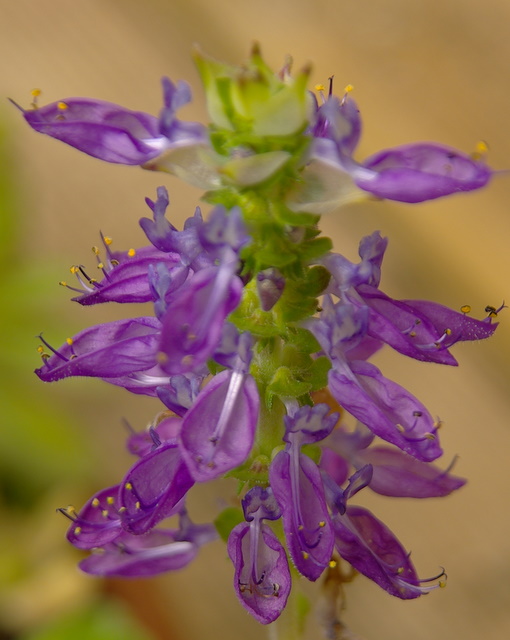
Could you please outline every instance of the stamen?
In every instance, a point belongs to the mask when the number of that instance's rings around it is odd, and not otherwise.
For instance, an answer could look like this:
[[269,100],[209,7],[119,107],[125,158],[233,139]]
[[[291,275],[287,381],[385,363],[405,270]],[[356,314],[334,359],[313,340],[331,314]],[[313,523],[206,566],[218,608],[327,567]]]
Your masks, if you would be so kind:
[[484,160],[489,150],[488,142],[482,140],[477,142],[475,149],[471,154],[471,158],[476,161]]
[[35,88],[31,91],[32,101],[30,105],[33,109],[37,109],[38,107],[38,99],[42,92],[40,89]]
[[460,309],[463,314],[467,314],[471,312],[471,306],[469,305],[463,305]]
[[41,333],[39,336],[37,336],[46,347],[65,362],[69,362],[69,359],[63,355],[57,350],[52,347],[43,337]]
[[57,106],[58,110],[58,114],[56,116],[56,120],[65,120],[64,112],[68,109],[68,105],[64,102],[58,102]]

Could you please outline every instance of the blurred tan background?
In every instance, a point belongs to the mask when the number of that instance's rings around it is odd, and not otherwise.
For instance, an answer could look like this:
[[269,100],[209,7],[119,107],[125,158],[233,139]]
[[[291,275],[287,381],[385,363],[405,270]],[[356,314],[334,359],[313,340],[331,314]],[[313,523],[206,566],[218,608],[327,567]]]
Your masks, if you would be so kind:
[[[31,88],[42,88],[41,104],[72,96],[94,96],[157,115],[161,102],[159,79],[163,75],[192,82],[195,100],[182,117],[204,120],[203,99],[189,54],[193,42],[217,58],[236,64],[244,60],[254,39],[260,42],[267,59],[277,69],[289,52],[298,66],[313,62],[315,84],[334,74],[337,90],[352,82],[365,124],[359,159],[385,147],[418,140],[438,140],[469,152],[481,138],[490,145],[489,163],[499,170],[510,170],[510,4],[505,0],[355,0],[171,0],[0,0],[0,93],[28,106]],[[183,572],[140,583],[110,581],[107,585],[79,573],[74,566],[79,556],[63,540],[66,523],[54,514],[55,507],[80,503],[100,487],[118,481],[130,462],[123,450],[122,416],[140,429],[158,409],[157,404],[89,379],[44,387],[30,372],[38,363],[34,336],[42,330],[56,344],[87,325],[120,317],[123,309],[75,309],[56,281],[67,277],[70,263],[94,264],[89,248],[98,242],[98,229],[112,236],[118,249],[144,244],[136,220],[147,213],[143,200],[164,182],[171,193],[170,219],[177,225],[193,211],[200,193],[174,179],[133,168],[104,164],[29,130],[13,107],[2,99],[0,115],[8,161],[4,170],[15,190],[1,217],[11,225],[13,215],[18,239],[8,251],[11,271],[2,275],[7,284],[26,272],[25,285],[3,293],[3,351],[17,361],[0,373],[6,379],[19,374],[18,397],[11,395],[12,404],[62,409],[62,433],[53,443],[12,419],[1,430],[13,437],[3,447],[4,455],[27,453],[9,478],[37,472],[46,488],[22,510],[4,498],[1,532],[0,638],[57,638],[46,630],[60,616],[98,598],[113,598],[156,639],[259,638],[266,632],[239,607],[231,588],[231,565],[219,544],[203,550],[196,563]],[[456,472],[469,478],[469,485],[451,498],[413,503],[361,495],[360,500],[390,525],[413,554],[419,573],[425,577],[444,564],[449,575],[448,588],[411,602],[396,601],[360,576],[348,589],[345,621],[366,640],[420,640],[436,636],[453,640],[495,640],[510,637],[510,364],[510,313],[501,313],[501,326],[491,343],[459,345],[454,351],[462,367],[451,369],[412,362],[388,352],[378,362],[386,375],[406,385],[443,420],[444,466],[458,453]],[[510,299],[510,173],[503,171],[485,191],[416,206],[377,202],[354,206],[323,219],[323,229],[334,237],[336,249],[354,260],[360,237],[378,228],[390,238],[381,287],[393,297],[429,298],[456,308],[469,303],[480,318],[486,305]],[[213,490],[205,489],[191,507],[197,520],[213,517],[219,507]],[[56,470],[46,487],[44,459]],[[23,315],[24,333],[20,334],[16,314]],[[85,625],[73,638],[88,638]],[[47,273],[50,280],[42,286],[40,276]],[[313,626],[309,638],[321,637]]]

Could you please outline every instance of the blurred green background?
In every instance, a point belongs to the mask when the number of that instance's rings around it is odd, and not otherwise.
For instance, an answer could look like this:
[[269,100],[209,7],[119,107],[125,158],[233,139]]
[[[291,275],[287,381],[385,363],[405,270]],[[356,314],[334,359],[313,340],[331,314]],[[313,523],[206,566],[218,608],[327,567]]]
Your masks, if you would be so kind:
[[[510,175],[510,143],[507,120],[510,109],[510,4],[505,0],[444,0],[258,0],[143,0],[0,0],[0,93],[28,106],[32,88],[42,88],[41,104],[72,96],[91,96],[116,102],[131,108],[157,113],[161,103],[159,80],[162,75],[191,81],[195,98],[182,117],[205,120],[201,90],[189,54],[194,42],[215,57],[237,64],[246,58],[251,43],[258,39],[269,62],[277,69],[289,52],[298,66],[313,62],[313,84],[334,75],[338,90],[351,82],[365,123],[359,159],[387,146],[418,140],[437,140],[471,152],[480,138],[489,143],[491,165],[502,171],[485,191],[415,206],[384,202],[355,205],[323,218],[323,229],[334,238],[336,249],[354,260],[360,236],[378,229],[391,238],[383,272],[383,289],[395,297],[430,298],[456,308],[468,303],[480,317],[485,306],[510,299]],[[54,510],[71,502],[78,507],[92,492],[119,479],[130,462],[124,448],[123,418],[142,429],[160,405],[93,380],[73,380],[46,386],[31,373],[38,364],[37,333],[57,344],[89,324],[122,317],[124,308],[83,309],[68,302],[69,294],[56,283],[67,276],[69,264],[94,262],[90,247],[98,242],[99,229],[113,237],[116,249],[144,244],[137,220],[145,213],[144,196],[153,196],[159,183],[170,190],[172,220],[177,226],[193,211],[200,193],[173,178],[100,162],[29,130],[16,110],[4,99],[0,104],[0,220],[2,324],[0,358],[0,640],[166,640],[211,637],[257,639],[265,633],[234,600],[231,565],[219,544],[203,550],[195,564],[181,573],[142,582],[92,579],[75,569],[80,555],[63,539],[67,524]],[[449,575],[448,588],[412,602],[398,602],[361,577],[348,587],[345,620],[360,636],[370,640],[423,640],[433,637],[493,640],[510,637],[510,462],[510,314],[501,313],[502,326],[489,343],[459,345],[454,351],[462,366],[457,370],[412,362],[387,351],[378,361],[385,374],[412,389],[444,423],[445,465],[458,453],[457,473],[470,478],[469,486],[448,499],[410,502],[363,496],[359,499],[387,522],[411,551],[421,575],[431,575],[443,564]],[[214,488],[203,488],[191,506],[196,520],[212,518],[219,507]],[[312,625],[310,638],[319,637]]]

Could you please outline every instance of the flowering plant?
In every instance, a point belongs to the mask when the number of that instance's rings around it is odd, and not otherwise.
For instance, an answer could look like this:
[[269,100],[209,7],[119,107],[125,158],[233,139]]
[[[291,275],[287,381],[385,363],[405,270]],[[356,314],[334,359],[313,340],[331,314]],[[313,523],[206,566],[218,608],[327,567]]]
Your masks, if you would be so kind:
[[[289,62],[277,75],[266,65],[256,46],[245,66],[232,68],[195,51],[195,59],[206,93],[211,125],[178,120],[177,111],[192,98],[187,83],[163,80],[163,107],[158,117],[97,100],[74,97],[41,107],[23,110],[24,119],[34,128],[101,160],[170,173],[205,190],[204,201],[212,206],[205,220],[199,207],[179,231],[165,216],[170,201],[165,187],[158,188],[156,200],[146,199],[151,215],[139,220],[150,244],[136,250],[113,252],[109,237],[102,236],[104,251],[95,250],[102,278],[93,278],[79,265],[71,267],[78,284],[60,283],[74,291],[79,304],[150,302],[153,314],[88,327],[56,349],[41,336],[42,366],[35,371],[43,382],[71,376],[99,377],[132,393],[152,396],[160,405],[147,431],[131,434],[126,446],[138,458],[117,485],[98,491],[81,510],[60,509],[72,522],[66,538],[75,546],[91,552],[79,565],[86,573],[115,576],[148,576],[182,568],[193,560],[202,545],[222,537],[233,565],[233,588],[242,606],[263,625],[275,622],[284,610],[300,575],[315,583],[322,576],[339,583],[346,579],[338,567],[341,559],[397,598],[412,599],[444,584],[444,571],[431,579],[420,579],[407,551],[384,523],[366,509],[351,502],[363,488],[394,497],[421,498],[447,496],[466,482],[434,463],[442,454],[438,433],[439,424],[417,397],[385,376],[369,359],[385,345],[418,361],[457,365],[451,349],[457,342],[485,339],[495,332],[498,309],[488,307],[482,320],[425,300],[395,300],[380,289],[382,261],[389,241],[377,231],[361,240],[356,264],[332,250],[332,242],[319,233],[319,217],[343,204],[373,197],[414,203],[484,187],[493,175],[480,153],[471,156],[437,143],[417,143],[384,150],[361,162],[353,158],[362,132],[360,115],[349,86],[341,98],[319,86],[314,94],[308,91],[309,68],[291,77]],[[239,480],[237,504],[219,513],[215,523],[193,524],[185,502],[194,485],[226,477]],[[329,633],[344,625],[334,613],[324,621]],[[177,528],[161,526],[171,516],[179,518]]]

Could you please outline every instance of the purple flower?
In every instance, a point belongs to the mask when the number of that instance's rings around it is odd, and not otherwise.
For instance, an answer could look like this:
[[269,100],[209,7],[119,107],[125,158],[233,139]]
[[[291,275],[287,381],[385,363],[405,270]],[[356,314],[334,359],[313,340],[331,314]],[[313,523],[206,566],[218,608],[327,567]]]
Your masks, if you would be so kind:
[[33,110],[23,110],[23,114],[28,124],[35,130],[62,141],[89,155],[108,162],[131,165],[141,165],[158,156],[169,146],[168,140],[160,133],[158,118],[142,112],[132,111],[112,103],[85,98],[68,98]]
[[74,522],[68,530],[67,537],[68,541],[75,546],[82,549],[89,549],[102,546],[111,542],[120,536],[123,530],[119,514],[120,505],[118,496],[119,490],[119,484],[100,491],[90,498],[78,514],[73,507],[58,510]]
[[437,426],[432,417],[423,404],[404,388],[383,376],[377,367],[359,358],[365,353],[364,343],[369,319],[368,307],[356,308],[347,302],[334,305],[327,295],[323,302],[323,311],[320,319],[310,319],[305,325],[311,330],[331,359],[332,367],[328,375],[329,390],[337,402],[375,434],[421,460],[430,461],[442,454],[436,434]]
[[264,519],[276,519],[280,517],[280,510],[269,488],[265,489],[256,485],[247,494],[243,500],[243,508],[247,522],[237,525],[232,531],[228,540],[228,553],[235,567],[234,580],[234,588],[239,601],[256,620],[263,624],[269,624],[277,619],[285,607],[291,588],[291,578],[285,551],[278,539],[269,527],[261,522]]
[[378,231],[362,239],[359,250],[361,262],[355,265],[339,254],[330,254],[321,261],[333,276],[330,291],[360,309],[368,310],[368,320],[366,324],[366,335],[374,339],[385,343],[407,356],[424,361],[453,365],[458,363],[448,350],[455,342],[479,340],[490,337],[497,327],[497,323],[491,323],[490,319],[478,320],[436,303],[419,300],[394,300],[378,289],[382,261],[388,240],[381,237]]
[[439,457],[442,452],[436,433],[437,425],[425,406],[407,390],[382,375],[378,368],[371,364],[357,359],[346,364],[335,359],[328,378],[330,391],[339,404],[381,438],[397,446],[411,455],[421,460],[430,461]]
[[270,467],[270,483],[276,499],[282,511],[284,529],[290,555],[298,571],[312,581],[317,580],[330,562],[334,544],[334,538],[330,519],[326,504],[321,476],[317,465],[305,454],[301,452],[301,446],[319,441],[328,435],[338,419],[338,414],[325,415],[329,410],[328,405],[318,404],[313,407],[305,406],[296,411],[294,415],[285,417],[286,433],[284,438],[287,443],[285,450],[278,453]]
[[137,535],[145,533],[154,527],[157,523],[175,513],[179,508],[179,503],[195,482],[192,478],[176,444],[170,441],[162,444],[151,452],[145,455],[131,467],[120,486],[119,492],[120,516],[124,528],[129,532]]
[[357,106],[347,94],[341,101],[331,95],[317,110],[310,131],[312,140],[302,173],[302,180],[290,193],[287,203],[292,210],[323,214],[351,200],[360,200],[366,191],[376,197],[411,203],[421,202],[456,193],[474,190],[486,186],[494,172],[479,158],[473,157],[446,146],[434,143],[416,143],[383,150],[359,163],[352,158],[360,137],[361,123]]
[[41,349],[44,365],[35,371],[41,380],[48,382],[55,381],[70,376],[86,376],[108,378],[124,376],[149,369],[156,364],[156,356],[159,339],[160,323],[155,317],[141,317],[97,325],[86,329],[67,341],[58,349],[53,349],[41,336],[40,338],[44,345],[54,353],[50,356]]
[[380,151],[364,161],[362,165],[365,170],[359,177],[354,177],[357,186],[378,197],[410,203],[415,203],[433,199],[459,192],[471,191],[486,186],[492,175],[492,170],[481,161],[452,148],[434,143],[415,143]]
[[259,411],[259,396],[257,386],[253,378],[246,372],[247,368],[245,363],[239,362],[233,370],[225,370],[214,377],[200,393],[191,409],[185,414],[179,440],[181,453],[189,468],[191,474],[196,481],[201,482],[220,476],[243,463],[248,456],[253,446]]
[[167,165],[175,164],[176,160],[170,163],[168,158],[173,151],[194,149],[208,144],[206,128],[198,123],[181,122],[175,118],[175,111],[191,100],[190,86],[180,81],[176,87],[168,78],[162,78],[164,105],[160,118],[141,112],[133,111],[112,103],[85,98],[70,98],[30,110],[21,110],[27,123],[35,130],[60,140],[87,154],[108,162],[131,165],[147,165],[147,168],[154,168],[154,163],[164,152]]
[[425,585],[424,583],[443,578],[444,572],[434,578],[423,580],[419,579],[409,554],[390,530],[385,525],[366,509],[358,506],[348,506],[344,515],[336,514],[332,519],[335,536],[336,549],[342,558],[348,561],[355,569],[375,582],[390,594],[403,599],[413,599],[443,584]]
[[164,572],[178,570],[188,565],[196,556],[201,545],[218,538],[213,525],[193,525],[184,510],[180,515],[180,526],[178,530],[156,529],[149,532],[144,535],[137,536],[124,532],[112,542],[105,544],[90,556],[80,562],[79,566],[82,571],[94,575],[128,577],[143,577],[157,575]]
[[131,249],[125,252],[111,252],[109,246],[109,239],[102,236],[106,249],[106,260],[101,260],[97,249],[98,263],[98,268],[102,271],[103,277],[101,281],[89,276],[81,266],[73,266],[70,271],[76,275],[81,288],[72,287],[65,282],[61,284],[82,294],[72,299],[83,305],[89,305],[107,302],[132,303],[140,303],[152,301],[154,297],[154,293],[150,285],[148,276],[150,265],[162,265],[172,284],[172,289],[177,289],[186,279],[189,270],[181,262],[179,255],[174,253],[164,253],[151,246],[142,248],[137,250]]
[[462,478],[449,473],[449,469],[443,471],[434,464],[418,460],[397,448],[379,445],[373,446],[374,435],[365,427],[358,423],[356,430],[351,433],[340,426],[336,428],[324,444],[320,466],[341,485],[347,476],[347,462],[358,470],[368,464],[372,466],[372,475],[369,485],[370,489],[380,494],[395,497],[425,498],[446,496],[463,486],[466,481]]
[[156,202],[146,197],[146,202],[153,213],[153,221],[149,218],[140,218],[139,223],[151,243],[160,251],[177,253],[180,257],[183,264],[191,267],[194,271],[212,264],[212,260],[206,253],[199,239],[199,230],[203,223],[201,211],[197,206],[194,215],[186,220],[182,231],[178,231],[166,218],[166,211],[169,205],[168,190],[164,187],[158,187]]
[[236,308],[240,300],[243,286],[241,281],[236,274],[237,261],[229,258],[217,266],[207,267],[194,274],[180,289],[171,301],[167,313],[162,319],[162,327],[159,348],[159,363],[163,370],[170,374],[181,374],[193,371],[204,364],[212,355],[221,338],[223,324],[228,314]]

